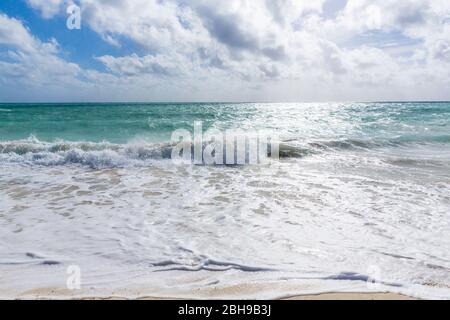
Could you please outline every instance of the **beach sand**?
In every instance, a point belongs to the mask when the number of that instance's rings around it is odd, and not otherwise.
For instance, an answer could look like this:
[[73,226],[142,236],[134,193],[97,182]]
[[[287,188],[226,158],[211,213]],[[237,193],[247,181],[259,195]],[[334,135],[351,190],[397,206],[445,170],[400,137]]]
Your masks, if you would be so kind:
[[[14,299],[35,300],[58,300],[62,299],[75,300],[194,300],[225,300],[229,299],[244,300],[250,299],[273,300],[392,300],[417,300],[417,298],[398,293],[383,291],[364,292],[357,289],[337,290],[335,291],[314,293],[313,285],[302,281],[297,283],[293,282],[287,284],[283,282],[259,283],[244,283],[219,287],[203,287],[182,292],[148,287],[121,289],[103,291],[97,290],[92,287],[73,291],[66,288],[49,287],[37,288],[20,292],[15,292],[0,290],[0,295]],[[303,294],[301,292],[306,290],[310,291]],[[285,295],[281,294],[284,290]]]
[[[144,296],[136,298],[129,298],[121,295],[107,296],[82,296],[75,297],[65,290],[61,290],[48,288],[46,289],[39,289],[30,291],[22,294],[16,299],[23,300],[58,300],[62,299],[75,300],[145,300],[149,301],[156,300],[184,300],[181,298],[162,297],[152,296]],[[329,293],[306,295],[300,295],[278,299],[273,299],[276,300],[293,301],[312,300],[418,300],[417,298],[395,293],[384,293],[380,292],[366,293],[336,292],[334,293]],[[205,297],[202,297],[201,300],[209,300]],[[218,299],[215,295],[210,299]],[[196,300],[195,299],[187,299],[189,300]]]

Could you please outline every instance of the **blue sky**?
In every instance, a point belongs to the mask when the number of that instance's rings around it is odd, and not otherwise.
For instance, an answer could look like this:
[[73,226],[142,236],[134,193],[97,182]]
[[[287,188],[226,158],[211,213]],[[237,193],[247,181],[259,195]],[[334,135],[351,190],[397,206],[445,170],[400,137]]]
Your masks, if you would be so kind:
[[90,58],[97,52],[102,52],[107,53],[115,49],[102,41],[99,36],[88,28],[83,28],[80,30],[71,31],[64,27],[66,18],[65,16],[58,16],[53,19],[43,19],[38,12],[28,7],[25,1],[9,0],[3,0],[0,4],[0,11],[10,16],[21,20],[32,32],[36,37],[44,41],[54,38],[58,41],[62,49],[61,55],[70,60],[79,64],[84,67],[97,68],[102,68],[101,64]]
[[[373,100],[449,100],[450,68],[450,3],[443,0],[384,0],[319,0],[314,2],[299,0],[215,0],[137,0],[131,1],[83,0],[1,0],[0,8],[0,102],[29,101],[324,101]],[[69,30],[66,26],[67,8],[74,4],[81,8],[81,30]]]

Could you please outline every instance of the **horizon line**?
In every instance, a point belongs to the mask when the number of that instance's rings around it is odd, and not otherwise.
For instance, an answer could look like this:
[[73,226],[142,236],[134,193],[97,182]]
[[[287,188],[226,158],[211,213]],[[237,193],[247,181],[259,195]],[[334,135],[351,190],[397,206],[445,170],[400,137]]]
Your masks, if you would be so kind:
[[254,103],[269,104],[284,104],[282,103],[290,104],[301,103],[305,104],[310,103],[450,103],[450,100],[370,100],[366,101],[352,100],[346,101],[30,101],[0,102],[0,105],[13,104],[84,104],[250,104]]

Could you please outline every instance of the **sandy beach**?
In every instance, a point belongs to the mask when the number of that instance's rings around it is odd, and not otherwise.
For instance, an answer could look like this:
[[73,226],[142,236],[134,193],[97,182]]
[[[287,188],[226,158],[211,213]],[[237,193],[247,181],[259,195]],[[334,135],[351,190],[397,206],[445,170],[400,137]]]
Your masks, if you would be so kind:
[[[204,295],[174,296],[169,295],[165,296],[152,295],[136,292],[112,292],[111,294],[89,293],[74,294],[74,292],[69,290],[54,288],[43,288],[24,292],[11,299],[24,300],[146,300],[150,301],[159,300],[213,300],[223,300],[229,298],[225,296],[221,297],[216,294],[211,294],[211,296]],[[401,300],[420,300],[416,298],[403,294],[386,292],[328,292],[330,293],[310,294],[302,294],[283,297],[268,300],[299,301],[310,300]],[[238,296],[243,294],[252,286],[242,286],[236,293]],[[249,301],[255,298],[248,298]]]

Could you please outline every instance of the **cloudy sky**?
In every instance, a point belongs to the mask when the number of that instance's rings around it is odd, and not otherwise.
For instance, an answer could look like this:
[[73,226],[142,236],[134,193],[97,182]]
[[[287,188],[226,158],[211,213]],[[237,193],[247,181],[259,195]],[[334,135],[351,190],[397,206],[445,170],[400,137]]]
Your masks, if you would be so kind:
[[[0,102],[23,101],[317,101],[421,100],[450,100],[450,1],[444,0],[127,0],[0,0]],[[67,7],[74,3],[81,8],[81,30],[70,30],[66,27]]]

